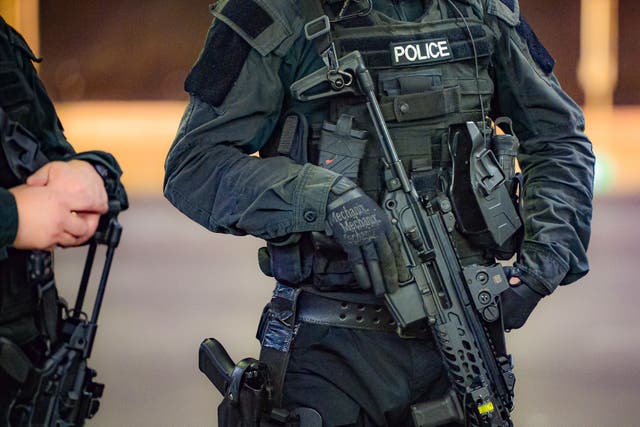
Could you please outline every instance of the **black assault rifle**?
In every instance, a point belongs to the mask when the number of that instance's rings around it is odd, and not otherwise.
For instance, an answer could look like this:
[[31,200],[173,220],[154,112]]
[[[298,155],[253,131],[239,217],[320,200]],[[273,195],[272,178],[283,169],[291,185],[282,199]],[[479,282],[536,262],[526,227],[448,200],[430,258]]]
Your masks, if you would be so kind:
[[[119,243],[122,231],[117,215],[121,210],[120,202],[110,199],[108,213],[102,215],[96,232],[89,243],[83,273],[73,309],[62,307],[64,314],[58,336],[42,367],[35,366],[19,346],[4,337],[0,337],[0,371],[19,384],[20,389],[17,398],[10,405],[8,417],[11,427],[43,426],[48,427],[75,427],[84,425],[85,419],[92,418],[99,409],[99,401],[105,385],[94,381],[97,372],[86,364],[91,354],[97,330],[97,323],[115,250]],[[18,123],[10,119],[4,110],[0,107],[0,125],[2,149],[14,155],[8,156],[9,166],[16,177],[23,181],[32,173],[48,161],[40,150],[34,135]],[[87,317],[82,308],[86,294],[98,244],[106,245],[105,258],[91,317]],[[34,268],[38,270],[51,267],[48,254],[41,251],[32,251]],[[55,298],[54,281],[38,287],[40,299]],[[43,316],[58,316],[57,301],[50,301],[49,309]],[[55,325],[55,319],[48,319]]]
[[[294,83],[291,88],[292,94],[302,101],[350,93],[364,96],[386,164],[384,175],[387,191],[381,204],[402,238],[402,254],[412,275],[410,280],[401,284],[397,291],[385,295],[386,302],[401,329],[428,320],[454,388],[444,399],[413,405],[412,410],[415,425],[419,427],[440,425],[452,421],[474,426],[511,426],[509,414],[513,406],[513,391],[515,380],[510,356],[506,352],[500,312],[499,294],[509,286],[502,267],[498,264],[461,266],[450,237],[456,222],[451,202],[445,193],[440,193],[431,199],[418,195],[399,158],[376,97],[373,80],[363,61],[360,53],[356,50],[339,59],[334,70],[321,69]],[[456,138],[468,137],[466,142],[474,147],[484,147],[484,139],[475,123],[468,122],[454,133]],[[479,149],[471,162],[486,160],[487,150]],[[505,182],[496,175],[492,189]],[[331,87],[327,91],[319,93],[317,89],[329,83]],[[514,226],[515,220],[508,226]]]
[[[90,243],[80,285],[73,310],[67,310],[61,329],[61,336],[42,367],[35,367],[29,359],[16,344],[4,338],[0,338],[0,369],[21,384],[19,394],[10,409],[11,427],[43,426],[50,427],[74,427],[84,425],[85,419],[93,417],[99,408],[99,401],[105,386],[94,381],[97,372],[87,365],[87,359],[90,357],[97,329],[97,322],[115,249],[118,245],[122,229],[115,215],[105,215],[101,225]],[[82,308],[98,244],[103,244],[107,246],[104,264],[91,317],[88,319]]]
[[[115,249],[118,245],[122,229],[115,215],[105,216],[103,223],[89,245],[82,278],[73,310],[65,310],[66,316],[62,321],[61,335],[42,367],[36,367],[18,346],[5,338],[0,338],[0,369],[20,384],[20,391],[10,410],[11,427],[28,427],[32,426],[61,427],[83,426],[86,419],[93,417],[99,408],[99,400],[103,393],[104,385],[94,381],[97,372],[86,364],[90,357],[97,329],[97,322]],[[107,246],[105,258],[91,317],[89,319],[82,308],[98,244],[103,244]]]

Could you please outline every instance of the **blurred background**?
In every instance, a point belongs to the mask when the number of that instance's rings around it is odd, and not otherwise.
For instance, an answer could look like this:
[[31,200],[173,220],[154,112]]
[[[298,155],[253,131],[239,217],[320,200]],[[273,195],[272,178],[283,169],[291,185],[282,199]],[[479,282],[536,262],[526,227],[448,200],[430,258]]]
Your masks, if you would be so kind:
[[[68,137],[77,150],[102,149],[113,153],[121,163],[132,207],[120,217],[125,230],[112,271],[91,363],[106,386],[101,409],[90,426],[214,426],[220,398],[197,368],[197,348],[204,337],[215,336],[223,342],[234,359],[257,355],[258,346],[253,336],[260,312],[269,297],[273,283],[260,274],[254,258],[260,243],[257,239],[213,235],[178,212],[162,198],[163,163],[187,100],[182,83],[201,48],[211,20],[207,1],[124,1],[0,0],[0,13],[23,34],[36,53],[45,59],[38,69],[54,101]],[[509,345],[515,359],[517,379],[515,426],[639,426],[637,411],[640,403],[640,342],[635,261],[640,249],[640,168],[636,165],[640,152],[640,137],[636,127],[640,121],[640,32],[640,4],[635,0],[519,0],[524,14],[557,62],[556,73],[567,92],[583,106],[597,158],[595,213],[590,251],[592,272],[577,284],[560,290],[540,304],[524,329],[509,334]],[[62,294],[72,301],[81,273],[84,249],[57,251],[56,269]]]

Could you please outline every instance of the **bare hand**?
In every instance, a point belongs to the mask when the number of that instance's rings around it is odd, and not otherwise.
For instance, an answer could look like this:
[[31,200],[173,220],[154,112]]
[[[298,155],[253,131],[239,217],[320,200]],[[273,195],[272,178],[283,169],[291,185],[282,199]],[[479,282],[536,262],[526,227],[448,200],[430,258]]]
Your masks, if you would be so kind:
[[66,246],[75,246],[83,243],[91,237],[97,227],[99,214],[77,214],[73,208],[75,201],[73,196],[46,186],[32,186],[25,184],[10,189],[15,198],[18,212],[18,230],[13,246],[19,249],[52,249],[55,245]]
[[27,184],[33,186],[44,186],[63,192],[71,197],[71,210],[81,214],[102,214],[108,211],[108,198],[102,179],[90,163],[80,160],[72,160],[67,162],[61,161],[53,161],[46,164],[27,179]]

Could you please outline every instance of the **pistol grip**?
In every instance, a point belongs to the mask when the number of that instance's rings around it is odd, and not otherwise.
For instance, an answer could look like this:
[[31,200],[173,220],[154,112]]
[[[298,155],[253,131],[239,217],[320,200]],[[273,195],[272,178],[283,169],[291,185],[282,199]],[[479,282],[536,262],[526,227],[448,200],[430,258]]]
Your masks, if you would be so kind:
[[220,342],[213,338],[207,338],[201,344],[199,350],[199,368],[207,377],[220,393],[224,396],[231,381],[231,377],[235,367],[235,364]]

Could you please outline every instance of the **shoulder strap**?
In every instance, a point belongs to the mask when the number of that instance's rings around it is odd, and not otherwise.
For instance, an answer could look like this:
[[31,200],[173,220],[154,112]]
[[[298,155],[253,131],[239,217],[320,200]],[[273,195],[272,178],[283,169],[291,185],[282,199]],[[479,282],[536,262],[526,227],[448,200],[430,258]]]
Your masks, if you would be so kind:
[[309,40],[313,40],[317,52],[321,57],[330,48],[333,42],[331,34],[331,25],[327,16],[322,6],[322,0],[302,0],[301,5],[301,10],[305,23],[305,35]]

